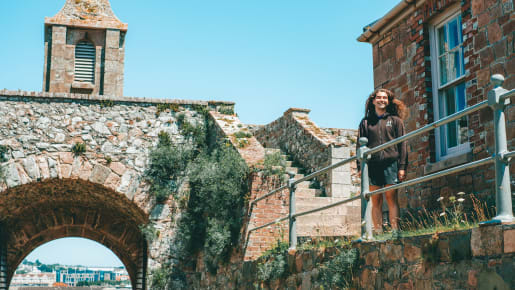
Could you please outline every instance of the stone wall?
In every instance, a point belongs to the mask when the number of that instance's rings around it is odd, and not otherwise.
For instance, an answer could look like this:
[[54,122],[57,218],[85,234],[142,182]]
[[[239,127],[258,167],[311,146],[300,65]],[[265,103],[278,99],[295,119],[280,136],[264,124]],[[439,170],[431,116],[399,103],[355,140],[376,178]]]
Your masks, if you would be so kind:
[[[515,225],[493,225],[461,231],[398,239],[400,240],[354,243],[353,247],[359,250],[358,268],[353,275],[354,287],[360,289],[513,289],[515,282],[513,274],[515,270]],[[320,249],[291,252],[287,258],[287,273],[284,277],[271,281],[259,281],[257,275],[259,264],[265,262],[260,259],[253,261],[231,263],[221,268],[215,276],[205,272],[199,273],[190,273],[188,276],[189,288],[197,289],[319,289],[322,264],[331,260],[340,251],[334,248],[322,248]]]
[[[206,119],[202,111],[208,108],[215,109],[221,105],[233,106],[233,103],[178,100],[167,100],[140,98],[98,96],[74,94],[13,91],[1,90],[0,95],[0,145],[6,146],[8,162],[0,164],[5,170],[5,183],[0,183],[0,190],[3,194],[0,203],[4,224],[9,223],[8,216],[17,212],[5,206],[11,198],[18,198],[10,193],[25,185],[33,191],[37,191],[38,184],[47,183],[64,184],[58,189],[66,191],[66,186],[71,186],[69,190],[80,194],[80,185],[74,185],[73,179],[86,182],[84,187],[85,193],[95,186],[99,186],[98,192],[112,192],[118,208],[111,211],[123,210],[124,206],[139,208],[147,220],[135,225],[134,234],[139,233],[137,227],[149,220],[153,221],[160,234],[149,247],[149,268],[155,268],[169,259],[169,246],[174,234],[174,216],[176,212],[172,201],[156,206],[144,178],[144,173],[148,165],[148,153],[157,144],[159,132],[163,131],[169,134],[173,143],[186,142],[177,120],[179,114],[184,114],[186,120],[193,124],[203,124]],[[88,215],[83,213],[77,214],[69,213],[68,207],[58,203],[60,198],[55,201],[55,211],[64,216],[73,215],[79,217]],[[72,147],[79,143],[86,144],[85,152],[76,154],[72,153]],[[30,239],[39,235],[32,227],[28,236],[20,235],[21,238]],[[49,203],[48,207],[52,206],[52,199],[41,198]],[[20,203],[30,206],[32,200]],[[45,226],[38,224],[38,229]],[[58,190],[54,188],[47,193]],[[104,206],[98,206],[103,210]]]
[[[429,34],[430,22],[452,6],[457,6],[461,10],[465,69],[466,99],[468,107],[487,99],[487,93],[492,87],[490,76],[497,73],[503,74],[506,78],[503,88],[511,89],[515,87],[515,67],[513,41],[514,33],[513,0],[477,0],[455,1],[427,0],[409,3],[409,12],[401,20],[391,19],[391,23],[373,41],[374,88],[382,87],[394,91],[405,103],[409,109],[410,116],[405,122],[407,132],[412,131],[434,121]],[[487,108],[468,116],[471,152],[439,161],[436,157],[435,134],[432,132],[410,140],[408,144],[409,160],[407,178],[411,179],[470,161],[481,159],[491,155],[494,150],[493,125],[493,115],[491,109]],[[401,192],[398,197],[401,208],[406,209],[434,208],[438,206],[436,198],[463,191],[470,193],[477,193],[481,199],[494,203],[494,173],[491,165],[478,168],[442,178],[421,185],[409,187],[406,192]],[[507,130],[509,150],[513,150],[515,143],[515,109],[512,105],[506,109],[508,126]],[[515,176],[515,164],[511,163],[512,181]]]
[[[308,114],[310,110],[305,109],[291,108],[284,113],[282,117],[264,126],[255,127],[254,135],[265,148],[275,148],[280,149],[288,154],[309,173],[317,170],[351,156],[355,153],[356,131],[347,129],[324,129],[320,128],[308,118]],[[355,165],[348,164],[335,170],[330,174],[318,178],[322,185],[325,189],[328,196],[339,197],[349,197],[352,193],[356,193],[358,187],[356,183],[351,181],[351,165],[355,169]]]

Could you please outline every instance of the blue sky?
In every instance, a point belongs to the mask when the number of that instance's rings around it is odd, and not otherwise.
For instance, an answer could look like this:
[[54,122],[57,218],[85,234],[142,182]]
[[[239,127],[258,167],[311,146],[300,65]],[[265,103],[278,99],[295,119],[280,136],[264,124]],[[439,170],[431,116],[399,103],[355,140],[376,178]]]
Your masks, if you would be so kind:
[[[174,98],[202,100],[223,100],[236,102],[236,111],[243,123],[266,124],[281,116],[291,106],[311,109],[310,118],[321,127],[356,128],[364,112],[365,97],[373,90],[372,51],[370,44],[356,42],[356,38],[362,33],[362,27],[380,18],[401,0],[365,0],[361,1],[331,0],[224,0],[211,1],[185,0],[180,1],[160,0],[110,0],[113,10],[120,20],[129,24],[126,43],[124,96]],[[0,36],[0,89],[40,91],[42,86],[44,45],[43,30],[44,16],[54,16],[64,4],[65,0],[0,0],[2,32]]]

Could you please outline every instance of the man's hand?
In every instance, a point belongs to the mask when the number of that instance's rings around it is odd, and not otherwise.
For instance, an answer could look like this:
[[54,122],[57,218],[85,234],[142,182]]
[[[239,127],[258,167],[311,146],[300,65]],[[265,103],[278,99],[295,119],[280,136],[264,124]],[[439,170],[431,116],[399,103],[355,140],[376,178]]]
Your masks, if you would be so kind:
[[406,177],[406,173],[405,170],[399,170],[398,173],[398,178],[400,182],[404,181]]

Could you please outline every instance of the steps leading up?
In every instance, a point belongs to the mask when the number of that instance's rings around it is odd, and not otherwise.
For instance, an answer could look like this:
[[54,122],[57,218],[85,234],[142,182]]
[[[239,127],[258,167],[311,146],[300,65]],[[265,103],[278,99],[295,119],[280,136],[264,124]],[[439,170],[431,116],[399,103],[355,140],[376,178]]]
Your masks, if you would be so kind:
[[[299,237],[306,236],[350,236],[359,235],[360,232],[361,212],[359,200],[351,203],[348,203],[304,216],[299,217],[297,221],[297,233]],[[310,181],[305,181],[298,184],[296,190],[296,212],[298,213],[328,205],[345,199],[346,198],[326,197],[321,197],[323,189],[310,188]],[[286,160],[286,172],[290,172],[295,174],[294,178],[299,179],[305,176],[302,169],[293,165],[293,161],[289,160],[289,156],[282,154]],[[268,154],[280,152],[279,149],[264,148]]]

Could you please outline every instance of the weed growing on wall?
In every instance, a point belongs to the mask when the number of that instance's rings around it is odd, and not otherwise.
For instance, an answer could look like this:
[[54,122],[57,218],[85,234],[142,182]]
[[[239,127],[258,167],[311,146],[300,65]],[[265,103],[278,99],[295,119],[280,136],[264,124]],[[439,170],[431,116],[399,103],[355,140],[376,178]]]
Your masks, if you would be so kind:
[[266,251],[261,257],[257,267],[257,276],[260,281],[268,282],[279,278],[287,276],[289,273],[287,260],[288,258],[288,243],[277,239],[277,244],[271,249]]
[[282,182],[286,182],[287,178],[286,173],[286,160],[283,155],[279,152],[273,152],[275,153],[266,154],[264,159],[263,166],[263,175],[266,177],[274,175],[276,175],[280,176]]
[[317,281],[321,289],[348,289],[352,287],[352,278],[358,267],[359,255],[358,250],[348,247],[337,248],[339,252],[331,259],[321,265],[319,269],[319,277]]
[[178,290],[187,289],[186,279],[186,275],[179,269],[171,265],[164,265],[157,269],[153,270],[150,274],[151,278],[149,282],[150,282],[150,289],[159,290],[176,289]]
[[79,155],[84,154],[86,151],[86,145],[83,143],[78,142],[74,144],[71,149],[75,156]]

